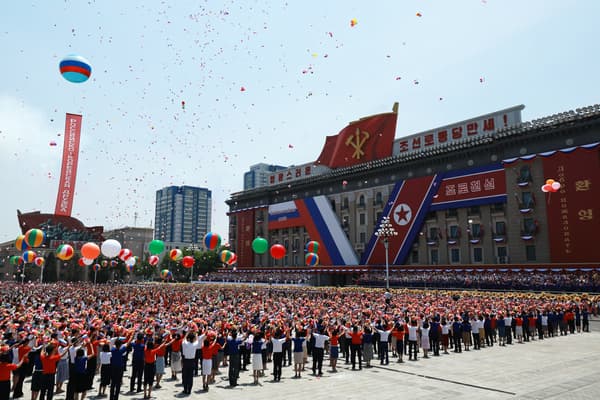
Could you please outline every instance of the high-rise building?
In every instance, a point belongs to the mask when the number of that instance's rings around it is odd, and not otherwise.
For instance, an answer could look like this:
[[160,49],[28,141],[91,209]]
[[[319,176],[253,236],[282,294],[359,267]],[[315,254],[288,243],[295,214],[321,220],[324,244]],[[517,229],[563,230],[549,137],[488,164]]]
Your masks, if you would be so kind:
[[263,187],[269,185],[268,178],[274,172],[283,170],[287,169],[287,167],[276,165],[271,165],[263,163],[259,163],[251,166],[249,171],[244,173],[244,190],[248,190],[256,188]]
[[155,223],[154,238],[167,242],[200,243],[205,234],[211,230],[211,216],[212,200],[211,191],[205,188],[186,186],[171,186],[158,190],[156,194]]

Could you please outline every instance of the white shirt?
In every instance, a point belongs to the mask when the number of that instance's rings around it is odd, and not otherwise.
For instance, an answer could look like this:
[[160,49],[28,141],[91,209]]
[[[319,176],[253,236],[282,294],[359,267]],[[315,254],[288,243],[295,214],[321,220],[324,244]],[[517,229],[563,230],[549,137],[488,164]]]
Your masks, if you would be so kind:
[[186,338],[184,340],[181,347],[182,353],[182,357],[186,359],[194,359],[196,354],[196,350],[200,348],[202,344],[202,340],[200,338],[192,342],[188,342]]
[[409,326],[408,328],[409,338],[408,336],[409,341],[416,341],[417,339],[417,335],[418,327],[416,326]]
[[379,341],[382,342],[388,342],[389,335],[391,332],[391,330],[386,331],[384,330],[376,329],[379,334],[380,334],[380,338]]
[[110,364],[111,358],[111,353],[110,351],[108,352],[100,352],[100,359],[101,365],[105,365]]
[[471,332],[477,334],[479,333],[479,322],[478,320],[474,320],[472,323],[471,328]]
[[313,333],[313,337],[315,338],[315,348],[324,348],[325,341],[329,339],[330,338],[326,335],[319,334],[317,333]]
[[446,325],[441,325],[442,329],[442,335],[446,335],[449,334],[449,327],[446,323]]
[[283,345],[287,339],[285,337],[283,338],[278,339],[274,338],[271,338],[271,341],[273,345],[273,353],[281,353],[282,351]]

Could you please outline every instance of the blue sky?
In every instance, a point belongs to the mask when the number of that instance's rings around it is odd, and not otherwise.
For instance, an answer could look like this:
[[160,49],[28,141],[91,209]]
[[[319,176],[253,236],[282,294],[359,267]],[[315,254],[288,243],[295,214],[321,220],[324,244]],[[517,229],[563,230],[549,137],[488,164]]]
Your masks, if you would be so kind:
[[[0,165],[4,194],[0,199],[0,241],[13,239],[19,232],[15,210],[53,212],[60,173],[65,112],[84,114],[78,176],[73,214],[87,225],[103,225],[108,229],[134,225],[134,212],[138,213],[137,226],[153,224],[155,190],[170,185],[204,186],[213,191],[213,230],[227,236],[226,198],[243,188],[243,174],[253,163],[302,164],[317,159],[327,135],[334,134],[358,117],[389,111],[396,100],[400,104],[396,138],[519,104],[525,104],[524,121],[598,102],[600,82],[598,49],[600,1],[439,0],[389,1],[145,1],[38,1],[7,2],[0,13],[0,44],[4,62],[0,63]],[[64,81],[57,70],[60,59],[71,52],[87,58],[93,66],[92,79],[79,85]],[[359,24],[349,26],[354,17]]]

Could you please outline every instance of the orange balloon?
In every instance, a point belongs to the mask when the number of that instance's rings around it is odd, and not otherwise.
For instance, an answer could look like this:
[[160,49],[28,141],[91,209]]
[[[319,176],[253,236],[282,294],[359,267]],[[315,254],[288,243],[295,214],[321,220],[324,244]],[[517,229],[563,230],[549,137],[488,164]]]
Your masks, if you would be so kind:
[[93,260],[93,259],[97,258],[100,254],[100,248],[97,244],[90,242],[88,242],[83,245],[81,249],[81,254],[84,258]]
[[553,179],[547,179],[546,182],[546,184],[551,185],[555,182],[554,181]]

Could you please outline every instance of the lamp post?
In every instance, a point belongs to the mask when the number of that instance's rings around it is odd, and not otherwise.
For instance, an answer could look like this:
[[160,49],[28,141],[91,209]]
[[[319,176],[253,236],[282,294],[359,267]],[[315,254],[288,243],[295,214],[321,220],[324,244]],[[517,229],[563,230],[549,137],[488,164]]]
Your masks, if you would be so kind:
[[468,243],[468,256],[469,264],[472,264],[472,260],[471,247],[472,233],[472,229],[473,219],[468,219],[467,237]]
[[382,218],[382,219],[378,229],[375,233],[376,236],[383,239],[383,243],[385,248],[386,278],[385,277],[386,285],[386,290],[389,290],[389,238],[398,235],[398,232],[394,228],[390,221],[390,217],[386,216]]
[[[196,256],[195,255],[195,251],[197,248],[195,243],[191,243],[190,245],[190,249],[192,252],[192,257]],[[194,265],[193,263],[191,267],[190,278],[190,283],[194,282],[193,281]],[[195,261],[195,258],[194,259]]]

